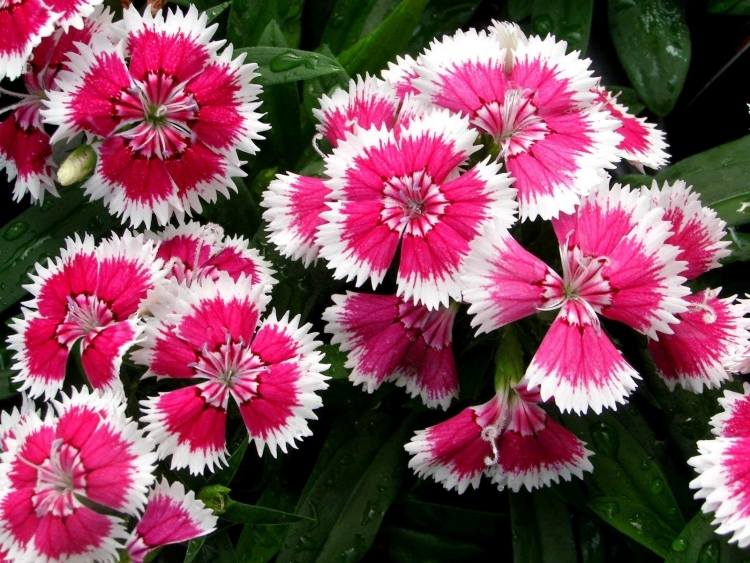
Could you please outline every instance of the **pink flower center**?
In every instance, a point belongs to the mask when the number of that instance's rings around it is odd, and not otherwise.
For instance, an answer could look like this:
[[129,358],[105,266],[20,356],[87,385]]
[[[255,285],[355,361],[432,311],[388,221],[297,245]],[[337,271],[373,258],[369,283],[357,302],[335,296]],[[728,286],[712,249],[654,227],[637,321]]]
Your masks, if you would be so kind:
[[37,466],[37,481],[32,499],[32,503],[38,516],[50,513],[56,516],[66,516],[72,513],[80,504],[75,495],[85,493],[86,479],[86,470],[81,460],[80,454],[77,449],[57,438],[53,443],[51,454],[41,465]]
[[107,304],[94,296],[81,294],[74,297],[68,297],[68,312],[63,323],[58,327],[58,336],[62,343],[68,344],[113,321],[114,316]]
[[115,114],[122,119],[123,128],[119,129],[119,134],[128,139],[133,150],[147,158],[156,157],[165,159],[181,154],[192,142],[191,122],[197,117],[198,105],[192,95],[185,92],[185,83],[177,83],[174,78],[159,72],[150,72],[142,82],[137,82],[130,89],[122,91],[114,106]]
[[267,366],[258,358],[243,341],[233,342],[229,336],[225,344],[213,351],[204,348],[198,361],[191,365],[197,373],[197,377],[202,377],[208,380],[210,384],[204,388],[204,398],[208,403],[221,408],[227,408],[229,394],[239,403],[245,402],[257,394],[258,386],[258,375],[268,370]]
[[504,156],[511,156],[528,151],[535,142],[544,139],[548,131],[547,125],[543,118],[539,116],[537,109],[531,99],[531,94],[528,90],[510,89],[505,92],[503,103],[493,102],[483,106],[477,113],[475,123],[495,136]]
[[430,176],[423,171],[419,171],[406,176],[391,178],[385,182],[383,194],[384,198],[384,208],[381,212],[381,218],[388,227],[403,234],[409,234],[417,236],[424,236],[438,221],[446,208],[446,200],[437,184],[434,184]]

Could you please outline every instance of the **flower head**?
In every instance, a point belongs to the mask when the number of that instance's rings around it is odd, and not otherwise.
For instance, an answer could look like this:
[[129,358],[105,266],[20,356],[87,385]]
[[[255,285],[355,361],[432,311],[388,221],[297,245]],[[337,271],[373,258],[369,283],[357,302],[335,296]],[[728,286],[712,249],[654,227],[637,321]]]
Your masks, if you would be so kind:
[[435,41],[418,59],[417,71],[420,76],[413,82],[423,102],[445,108],[468,117],[474,126],[493,137],[517,189],[521,219],[550,218],[573,211],[574,206],[599,182],[604,169],[612,167],[619,157],[617,146],[621,137],[616,132],[618,124],[598,103],[592,90],[598,81],[588,68],[590,61],[581,59],[578,52],[566,54],[566,44],[553,38],[525,37],[516,26],[496,22],[491,29],[462,31]]
[[80,341],[81,364],[90,384],[96,389],[120,390],[119,369],[125,352],[137,339],[142,329],[138,316],[141,304],[147,294],[163,276],[160,262],[156,257],[156,246],[141,236],[126,232],[122,237],[115,235],[96,245],[92,236],[68,239],[61,255],[44,266],[38,263],[28,288],[33,298],[25,303],[23,316],[12,323],[13,333],[9,338],[10,348],[15,351],[13,369],[18,372],[14,378],[31,396],[53,397],[63,386],[68,353]]
[[421,477],[429,476],[446,487],[463,493],[469,485],[477,489],[483,476],[488,476],[501,490],[507,487],[515,492],[525,487],[528,491],[558,482],[561,478],[569,481],[573,475],[581,479],[584,472],[594,469],[588,458],[591,454],[580,439],[549,417],[538,404],[539,394],[528,391],[523,383],[507,391],[500,392],[483,405],[467,408],[448,420],[417,432],[405,448],[412,456],[409,465]]
[[177,10],[164,15],[139,14],[132,6],[124,12],[125,39],[116,45],[95,36],[91,46],[70,57],[71,70],[60,73],[58,85],[62,91],[51,93],[44,114],[46,121],[59,127],[53,139],[68,138],[82,131],[99,140],[97,170],[85,185],[86,193],[94,199],[103,198],[110,211],[137,225],[150,223],[153,216],[164,225],[174,213],[180,216],[201,210],[201,200],[214,201],[218,191],[227,196],[234,185],[230,178],[242,175],[237,150],[255,154],[260,133],[268,127],[261,123],[258,113],[260,86],[252,82],[258,66],[253,63],[243,64],[244,54],[234,58],[231,46],[220,52],[222,41],[211,41],[217,25],[208,26],[207,17],[192,7],[185,13]]
[[35,411],[30,412],[20,421],[0,458],[0,473],[6,481],[0,489],[0,546],[6,549],[13,561],[31,562],[86,561],[115,559],[122,540],[126,537],[122,520],[111,512],[136,516],[144,506],[156,459],[151,443],[143,437],[135,422],[125,416],[125,405],[115,395],[81,390],[52,403],[52,407],[44,417]]
[[175,468],[188,467],[193,474],[224,463],[226,454],[225,430],[230,399],[236,403],[249,434],[259,453],[267,446],[274,456],[278,447],[284,452],[298,439],[311,434],[307,420],[316,418],[312,411],[323,403],[316,392],[326,388],[321,353],[315,351],[319,345],[308,325],[300,325],[299,316],[292,319],[287,314],[279,319],[273,311],[263,321],[259,321],[269,299],[263,287],[252,283],[242,275],[235,281],[225,273],[216,280],[204,278],[188,286],[165,287],[149,296],[149,307],[154,317],[148,321],[143,348],[133,353],[133,360],[148,367],[147,375],[187,381],[188,385],[151,397],[142,404],[149,437],[157,441],[159,458],[171,457],[171,466]]
[[680,274],[687,264],[677,259],[679,248],[666,243],[671,234],[669,222],[661,220],[665,210],[653,206],[648,197],[627,188],[602,184],[585,198],[572,215],[563,215],[553,223],[560,247],[563,276],[559,275],[506,234],[497,235],[491,244],[478,244],[468,263],[464,280],[464,299],[470,303],[469,313],[475,315],[472,324],[482,332],[492,330],[541,310],[561,309],[541,343],[526,374],[529,387],[539,386],[543,401],[553,397],[560,409],[583,412],[590,408],[599,413],[604,407],[613,408],[635,388],[638,375],[617,350],[600,325],[599,316],[621,322],[654,339],[658,332],[671,333],[671,326],[677,322],[675,315],[688,309],[684,297],[689,293]]
[[381,295],[350,292],[344,295],[333,295],[334,304],[324,312],[323,318],[327,323],[325,331],[333,335],[332,342],[348,353],[346,367],[352,370],[349,379],[356,384],[360,384],[368,392],[372,392],[387,380],[405,388],[411,396],[419,396],[426,405],[432,407],[440,406],[445,410],[458,393],[458,379],[452,347],[452,330],[457,306],[432,310],[392,295]]

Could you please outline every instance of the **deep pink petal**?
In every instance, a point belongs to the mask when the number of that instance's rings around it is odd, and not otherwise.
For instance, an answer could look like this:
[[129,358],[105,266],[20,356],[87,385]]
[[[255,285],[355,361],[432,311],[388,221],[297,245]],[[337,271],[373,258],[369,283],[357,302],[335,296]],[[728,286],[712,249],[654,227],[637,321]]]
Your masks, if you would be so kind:
[[89,382],[94,389],[121,389],[119,373],[124,353],[134,344],[140,331],[137,324],[134,320],[127,320],[111,324],[95,332],[91,333],[84,338],[81,345],[81,364]]

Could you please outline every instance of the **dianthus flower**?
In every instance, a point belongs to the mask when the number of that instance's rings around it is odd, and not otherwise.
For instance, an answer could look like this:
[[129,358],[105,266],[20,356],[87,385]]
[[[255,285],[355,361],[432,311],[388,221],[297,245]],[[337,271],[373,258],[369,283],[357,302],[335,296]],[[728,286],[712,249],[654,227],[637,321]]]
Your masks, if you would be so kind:
[[572,215],[563,215],[552,223],[559,242],[563,275],[559,275],[506,234],[497,234],[491,244],[478,244],[468,263],[464,280],[464,299],[470,304],[469,313],[475,315],[471,323],[482,332],[489,331],[542,310],[561,309],[543,339],[526,373],[529,387],[539,387],[543,401],[552,398],[563,411],[584,412],[590,408],[598,413],[604,408],[613,408],[634,390],[639,375],[621,355],[600,325],[599,315],[623,323],[653,339],[657,338],[657,332],[671,333],[677,314],[687,311],[685,278],[680,275],[687,263],[678,259],[679,248],[667,242],[672,234],[671,223],[662,219],[665,209],[653,205],[649,197],[626,187],[601,184],[584,199]]
[[248,240],[240,236],[230,237],[225,235],[221,226],[212,223],[201,224],[193,221],[176,227],[171,225],[153,235],[158,245],[157,255],[164,263],[169,277],[183,284],[189,284],[206,276],[216,281],[223,271],[235,279],[244,276],[253,283],[265,286],[269,292],[275,281],[270,263],[262,257],[256,249],[250,247]]
[[553,218],[562,213],[571,213],[576,205],[600,180],[605,168],[611,168],[619,158],[618,145],[622,137],[615,131],[619,125],[601,105],[592,89],[599,84],[589,69],[590,61],[576,52],[566,54],[566,44],[552,38],[526,37],[516,25],[495,22],[488,30],[459,31],[434,42],[417,59],[416,70],[418,77],[409,83],[419,91],[419,99],[425,104],[438,106],[468,117],[473,125],[493,138],[517,190],[521,219]]
[[12,327],[14,332],[9,338],[9,346],[15,353],[12,367],[17,373],[13,380],[21,384],[21,389],[34,397],[42,395],[50,399],[61,389],[65,378],[67,359],[72,348],[80,341],[80,357],[83,371],[94,389],[121,390],[119,371],[124,353],[134,344],[142,330],[139,315],[142,302],[148,293],[163,277],[160,261],[156,257],[156,245],[142,236],[127,232],[121,236],[114,235],[97,245],[90,235],[68,239],[59,257],[48,261],[46,266],[37,263],[35,273],[30,275],[32,283],[26,287],[32,295],[32,299],[24,303],[23,316],[14,320]]
[[[482,237],[487,226],[493,224],[499,229],[508,229],[515,220],[516,201],[507,176],[499,172],[500,165],[487,160],[471,165],[468,158],[480,147],[474,144],[478,136],[465,119],[441,109],[410,117],[406,124],[393,129],[387,127],[364,129],[357,127],[342,140],[325,160],[325,179],[310,179],[292,175],[279,177],[263,199],[272,240],[284,223],[300,226],[297,238],[284,238],[288,255],[313,256],[312,240],[337,279],[355,280],[358,286],[369,280],[374,288],[381,283],[398,252],[397,295],[432,308],[447,306],[450,298],[460,299],[459,275],[473,242]],[[299,216],[311,206],[295,203],[305,200],[305,188],[313,186],[319,215]],[[296,250],[292,246],[301,240],[306,250]]]
[[5,550],[12,561],[33,563],[40,561],[48,562],[114,560],[126,534],[122,519],[111,512],[137,517],[145,503],[156,459],[151,442],[145,439],[135,422],[126,417],[124,404],[113,394],[84,391],[74,392],[51,402],[51,407],[45,416],[33,411],[27,412],[13,429],[12,437],[6,440],[0,463],[0,550]]
[[2,111],[12,112],[0,123],[0,170],[5,169],[9,181],[15,180],[13,197],[17,202],[28,192],[32,201],[42,201],[47,191],[57,196],[54,180],[53,152],[49,134],[44,129],[41,113],[43,101],[55,87],[57,76],[65,66],[69,53],[78,51],[77,43],[89,44],[93,35],[111,31],[111,12],[98,9],[79,28],[71,28],[65,31],[61,28],[43,39],[34,49],[29,60],[28,69],[22,76],[27,93],[23,94],[10,92],[0,88],[1,92],[20,99],[16,104]]
[[194,475],[227,462],[225,432],[230,398],[237,404],[250,438],[261,455],[266,445],[275,457],[278,448],[284,452],[299,439],[311,434],[307,420],[316,418],[312,411],[323,404],[316,392],[327,387],[322,354],[315,349],[320,345],[308,324],[300,326],[299,316],[289,320],[288,313],[279,319],[273,311],[261,322],[261,316],[269,300],[264,286],[253,284],[243,276],[235,280],[223,273],[218,279],[204,278],[187,286],[162,287],[152,293],[148,306],[154,318],[148,319],[143,348],[135,351],[132,356],[135,362],[148,367],[146,375],[190,383],[178,389],[161,393],[142,402],[148,435],[158,444],[157,451],[160,459],[171,456],[171,467],[176,468],[188,467]]
[[720,534],[731,534],[729,542],[736,542],[742,549],[750,545],[750,469],[748,465],[750,457],[750,384],[744,383],[742,394],[727,389],[719,400],[722,410],[711,419],[712,431],[716,438],[698,441],[698,455],[688,460],[699,475],[690,484],[691,488],[697,489],[696,498],[705,500],[702,507],[704,513],[714,513],[713,525],[718,525],[716,532]]
[[500,391],[484,404],[467,408],[446,421],[417,432],[405,448],[412,456],[409,465],[419,477],[430,477],[447,488],[463,493],[470,485],[477,489],[483,475],[489,477],[501,490],[507,487],[515,492],[524,487],[529,491],[575,477],[582,478],[584,472],[593,470],[589,458],[591,454],[579,438],[548,416],[538,403],[540,398],[538,392],[529,391],[523,383],[505,391]]
[[148,10],[142,16],[131,6],[123,14],[124,39],[117,46],[96,36],[91,44],[70,57],[71,70],[61,72],[58,79],[59,92],[51,93],[43,113],[46,122],[59,126],[52,140],[69,138],[83,131],[94,139],[98,158],[95,174],[84,184],[85,192],[94,199],[102,198],[110,211],[137,226],[142,223],[149,225],[154,215],[159,224],[166,224],[174,213],[180,217],[202,209],[201,200],[215,201],[218,191],[228,197],[230,189],[236,189],[230,178],[243,175],[237,149],[252,154],[257,151],[256,141],[266,128],[257,112],[261,87],[253,82],[257,64],[243,64],[244,54],[234,58],[231,45],[220,52],[223,41],[212,41],[217,25],[208,26],[206,13],[199,15],[194,6],[185,13],[178,10],[152,15]]
[[[679,322],[671,327],[672,333],[661,333],[647,344],[659,374],[671,389],[678,385],[699,393],[704,387],[715,388],[731,378],[748,338],[747,325],[743,309],[734,297],[719,298],[720,288],[700,291],[686,297],[687,310],[675,315]],[[677,259],[686,262],[687,266],[681,275],[691,280],[720,265],[719,260],[729,255],[729,240],[724,240],[726,223],[719,218],[713,210],[702,205],[698,195],[682,180],[673,184],[665,183],[660,187],[655,181],[649,189],[644,189],[644,194],[651,199],[652,204],[664,208],[663,219],[671,224],[672,233],[666,242],[679,248]]]
[[413,397],[418,396],[426,406],[446,409],[458,393],[458,377],[452,347],[452,329],[458,305],[431,310],[393,295],[381,295],[349,292],[344,295],[333,295],[334,304],[323,313],[323,318],[327,323],[325,330],[332,335],[332,342],[348,353],[346,367],[351,370],[349,380],[371,393],[388,380],[403,388]]
[[24,73],[26,64],[34,49],[43,39],[59,29],[66,33],[70,28],[82,29],[84,19],[93,13],[97,5],[101,4],[103,0],[4,0],[0,6],[0,29],[3,33],[0,43],[0,79],[4,78],[15,79]]

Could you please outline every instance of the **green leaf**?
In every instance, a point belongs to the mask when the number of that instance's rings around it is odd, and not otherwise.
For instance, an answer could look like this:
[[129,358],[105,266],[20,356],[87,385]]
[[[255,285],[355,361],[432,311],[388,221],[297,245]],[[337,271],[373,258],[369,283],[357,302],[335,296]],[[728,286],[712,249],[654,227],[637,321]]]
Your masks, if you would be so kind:
[[303,522],[290,526],[277,560],[281,563],[294,561],[298,563],[325,563],[331,561],[357,561],[368,549],[378,530],[385,511],[394,500],[406,468],[406,461],[403,445],[411,429],[412,419],[408,418],[393,432],[394,417],[376,409],[367,411],[352,423],[350,418],[346,428],[333,432],[326,441],[318,462],[311,475],[299,500],[295,513],[312,517],[318,521],[314,524]]
[[509,494],[512,530],[513,552],[513,563],[573,563],[577,562],[576,547],[569,512],[564,504],[547,488],[531,493],[524,491]]
[[544,37],[550,33],[560,40],[565,40],[568,44],[568,51],[577,50],[585,54],[588,44],[593,14],[593,8],[594,0],[533,0],[531,14],[531,25],[534,33]]
[[0,400],[2,400],[12,396],[16,394],[17,390],[16,386],[11,380],[13,373],[10,369],[4,369],[0,371]]
[[675,531],[647,506],[629,497],[613,496],[603,496],[592,499],[589,503],[589,507],[603,520],[618,530],[662,557],[666,557],[676,535]]
[[229,536],[226,531],[219,531],[207,537],[201,538],[188,542],[184,563],[236,563],[237,560],[233,545]]
[[464,508],[452,505],[421,501],[408,498],[393,506],[392,510],[398,514],[399,523],[403,523],[407,528],[426,531],[437,534],[441,537],[470,541],[480,541],[490,544],[494,543],[499,535],[505,531],[509,523],[509,515],[495,510],[491,512]]
[[689,522],[678,536],[672,542],[670,551],[666,557],[666,563],[684,563],[703,562],[739,563],[747,560],[747,553],[719,538],[710,523],[713,516],[704,514],[699,511]]
[[247,61],[256,62],[259,66],[260,75],[258,82],[266,86],[300,81],[341,72],[344,70],[340,63],[332,57],[313,52],[281,47],[251,47],[237,50],[247,54]]
[[725,263],[733,261],[746,261],[750,260],[750,234],[737,231],[736,229],[730,227],[728,230],[729,237],[728,237],[731,242],[730,248],[731,254],[728,258],[723,261]]
[[268,525],[277,524],[287,524],[303,520],[307,520],[315,522],[313,518],[262,506],[252,505],[230,500],[221,515],[222,518],[232,522],[244,524]]
[[412,34],[419,23],[423,12],[427,4],[427,0],[402,0],[374,31],[341,53],[339,60],[350,75],[360,74],[365,72],[376,73],[385,67],[388,61],[392,60],[396,54],[403,52],[408,44]]
[[609,0],[609,25],[612,39],[625,71],[640,97],[653,112],[659,115],[666,115],[672,110],[682,90],[689,65],[691,53],[691,44],[689,31],[681,5],[675,0]]
[[333,379],[345,379],[349,377],[350,370],[344,366],[348,358],[347,354],[341,351],[337,345],[327,344],[320,347],[325,357],[324,362],[330,365],[330,366],[325,374]]
[[750,15],[750,0],[708,0],[708,12],[735,15]]
[[687,158],[661,170],[656,176],[659,181],[683,179],[700,193],[703,204],[711,207],[731,226],[742,224],[750,221],[750,159],[750,135]]
[[447,33],[451,33],[467,24],[480,5],[480,0],[431,0],[424,10],[421,20],[410,41],[408,51],[413,52],[419,51],[424,47],[434,38],[439,38]]
[[236,47],[247,47],[257,45],[264,30],[272,20],[276,20],[287,38],[288,43],[295,46],[299,44],[300,26],[303,4],[303,0],[233,0],[228,20],[228,40]]
[[232,4],[232,0],[228,0],[228,1],[221,3],[206,10],[206,14],[208,18],[208,22],[211,23],[227,10]]
[[338,53],[355,43],[362,37],[372,31],[372,23],[369,28],[365,25],[374,18],[378,24],[399,0],[337,0],[334,5],[322,36],[321,43],[325,44],[334,52]]
[[491,553],[481,547],[471,543],[458,541],[452,538],[447,538],[440,534],[418,531],[405,528],[388,526],[383,531],[379,539],[380,549],[386,557],[379,560],[397,563],[432,562],[449,563],[463,563],[471,561],[490,561]]
[[531,16],[532,4],[529,0],[509,0],[507,3],[509,18],[515,22],[519,22]]
[[[669,486],[664,472],[651,451],[646,450],[644,445],[653,443],[653,437],[644,436],[640,430],[635,434],[636,428],[648,428],[632,408],[622,408],[617,411],[617,417],[609,413],[598,417],[581,417],[567,415],[563,417],[566,425],[583,439],[595,454],[592,459],[594,469],[591,479],[603,494],[630,499],[644,506],[655,513],[657,517],[671,527],[674,536],[685,525],[679,507]],[[628,426],[622,423],[627,420]]]
[[63,189],[61,198],[47,198],[42,206],[32,206],[0,229],[0,311],[5,310],[28,294],[21,284],[29,283],[28,274],[36,263],[58,255],[66,237],[77,234],[90,233],[97,237],[109,235],[112,230],[122,228],[119,220],[108,213],[99,202],[86,203],[82,192],[77,186]]

